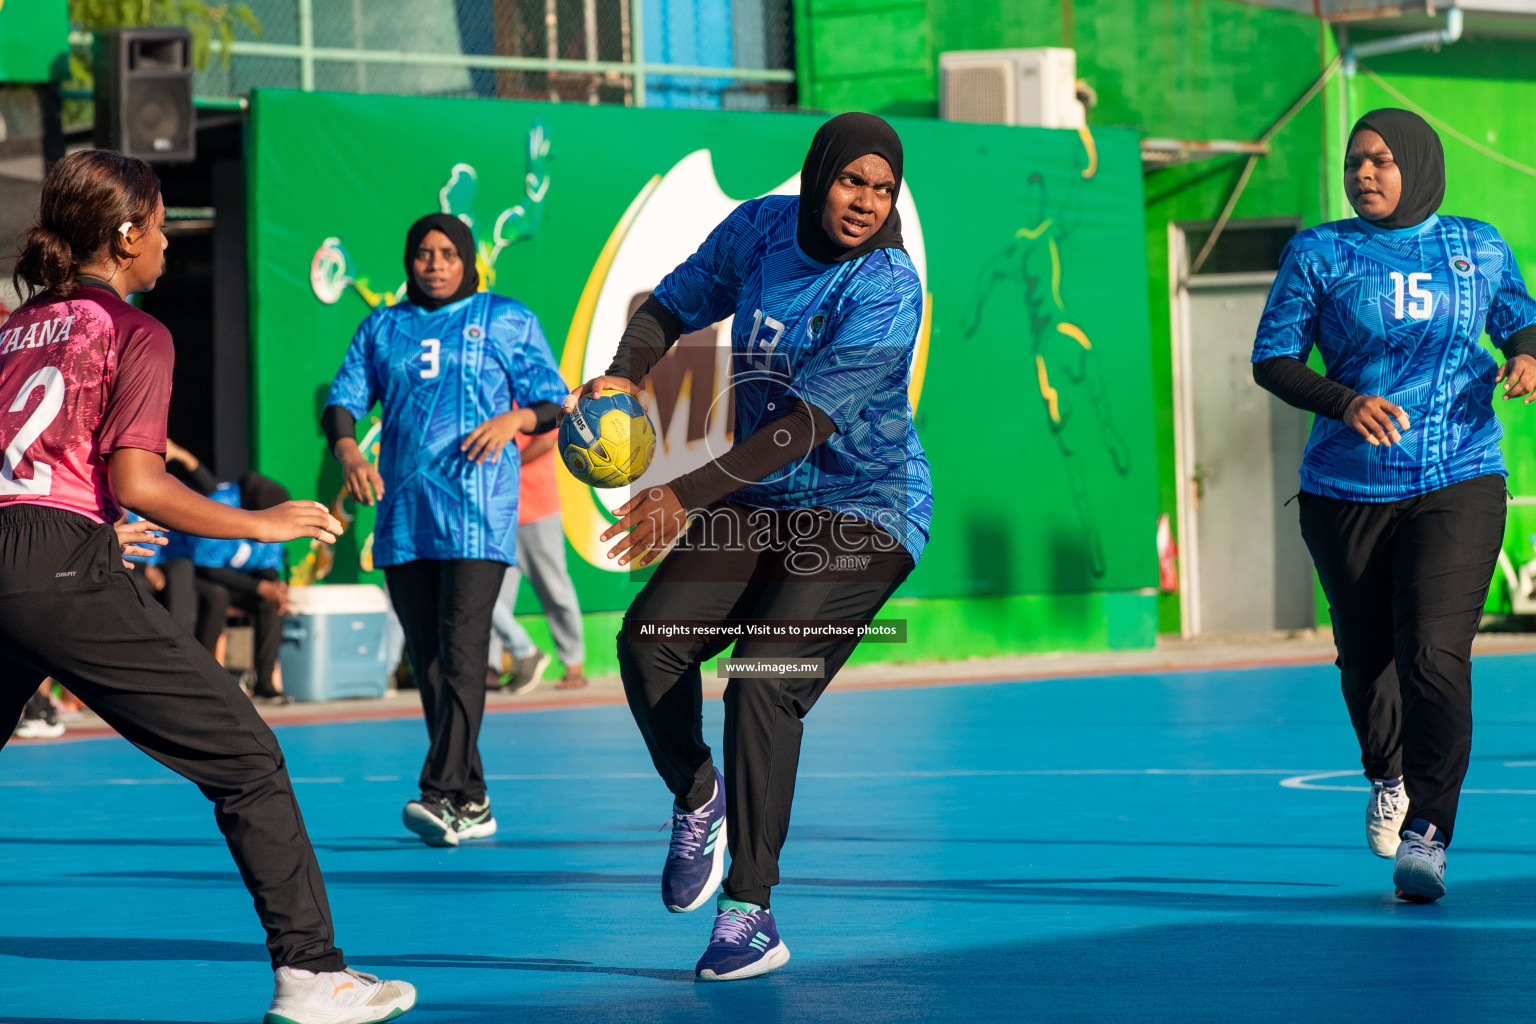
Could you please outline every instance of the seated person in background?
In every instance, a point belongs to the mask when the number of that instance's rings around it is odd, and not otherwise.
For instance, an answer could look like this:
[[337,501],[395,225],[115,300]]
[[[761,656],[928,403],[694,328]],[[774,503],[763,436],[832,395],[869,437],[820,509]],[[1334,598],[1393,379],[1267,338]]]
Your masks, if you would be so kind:
[[218,480],[207,465],[202,463],[195,455],[168,438],[166,455],[167,471],[191,489],[205,496],[211,494],[218,486]]
[[[285,547],[281,544],[267,544],[246,540],[221,540],[188,538],[197,596],[196,636],[205,648],[214,653],[224,632],[230,608],[236,607],[251,615],[254,629],[254,655],[256,678],[253,694],[259,701],[286,702],[276,678],[276,665],[282,637],[282,617],[287,612],[288,586],[285,580]],[[220,503],[253,511],[272,507],[290,500],[283,486],[258,473],[248,472],[238,482],[219,485],[208,497]]]
[[[146,583],[159,602],[186,631],[193,634],[196,630],[198,603],[188,538],[173,531],[165,531],[166,543],[148,556],[126,555],[136,576]],[[166,464],[168,473],[199,494],[207,497],[218,487],[218,481],[206,465],[188,450],[167,438]],[[129,512],[128,523],[138,522],[140,517]]]

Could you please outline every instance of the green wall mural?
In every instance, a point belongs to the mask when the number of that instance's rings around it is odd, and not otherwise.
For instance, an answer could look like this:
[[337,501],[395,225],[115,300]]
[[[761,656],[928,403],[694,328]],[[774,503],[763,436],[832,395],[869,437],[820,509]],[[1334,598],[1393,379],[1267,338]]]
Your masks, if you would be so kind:
[[[1157,490],[1139,156],[1133,132],[1096,131],[1092,155],[1076,133],[896,119],[906,147],[904,226],[929,295],[927,342],[913,373],[917,423],[934,468],[935,514],[929,552],[897,597],[942,606],[951,622],[956,600],[983,602],[991,624],[1028,621],[1048,634],[1003,641],[1001,650],[1149,643],[1155,618]],[[470,216],[496,291],[520,299],[536,312],[571,384],[607,360],[630,307],[738,201],[793,188],[804,151],[822,117],[654,110],[280,91],[254,94],[250,129],[254,449],[258,467],[301,493],[335,496],[341,482],[316,425],[326,390],[353,332],[374,303],[391,301],[401,279],[403,231],[416,216],[442,208]],[[710,356],[678,346],[669,372],[654,374],[647,400],[673,457],[702,459],[715,420],[694,410],[695,396],[708,390]],[[574,522],[598,528],[624,492],[593,492],[568,480],[562,485],[573,571],[585,608],[596,613],[624,608],[644,576],[599,568]],[[334,581],[365,577],[360,561],[372,514],[364,508],[335,552]],[[466,178],[457,168],[472,168],[476,200],[459,209]],[[1114,636],[1105,636],[1104,602],[1113,604]]]

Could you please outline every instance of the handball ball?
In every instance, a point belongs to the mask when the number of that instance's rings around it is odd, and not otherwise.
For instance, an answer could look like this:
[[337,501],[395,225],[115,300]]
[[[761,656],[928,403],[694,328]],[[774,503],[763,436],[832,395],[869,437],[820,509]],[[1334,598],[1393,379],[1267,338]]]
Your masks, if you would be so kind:
[[576,410],[565,416],[559,428],[558,445],[562,461],[575,478],[593,487],[608,488],[624,486],[638,479],[649,466],[655,451],[656,437],[654,427],[638,399],[623,391],[605,390],[597,397],[584,396],[578,399]]

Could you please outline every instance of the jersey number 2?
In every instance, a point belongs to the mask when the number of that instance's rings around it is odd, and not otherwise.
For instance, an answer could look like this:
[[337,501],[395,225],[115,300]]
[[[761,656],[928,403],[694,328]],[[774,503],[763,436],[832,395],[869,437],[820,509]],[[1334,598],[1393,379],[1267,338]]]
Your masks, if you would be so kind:
[[426,365],[420,371],[420,379],[433,379],[440,375],[440,340],[435,338],[421,340],[422,351],[419,356]]
[[[1433,294],[1419,285],[1429,282],[1433,276],[1429,273],[1413,273],[1406,276],[1406,284],[1407,292],[1415,301],[1406,306],[1407,315],[1414,319],[1424,320],[1430,317],[1433,304]],[[1405,277],[1400,272],[1394,271],[1389,274],[1393,282],[1395,295],[1394,314],[1396,319],[1403,319],[1405,311]]]
[[35,496],[47,495],[51,489],[52,467],[35,461],[31,479],[17,479],[16,468],[24,460],[26,451],[42,434],[57,416],[64,404],[65,387],[61,372],[57,367],[46,366],[39,369],[26,380],[9,407],[8,412],[18,412],[24,409],[34,389],[39,386],[44,387],[44,395],[36,410],[29,416],[3,453],[3,461],[0,465],[0,496],[30,495]]

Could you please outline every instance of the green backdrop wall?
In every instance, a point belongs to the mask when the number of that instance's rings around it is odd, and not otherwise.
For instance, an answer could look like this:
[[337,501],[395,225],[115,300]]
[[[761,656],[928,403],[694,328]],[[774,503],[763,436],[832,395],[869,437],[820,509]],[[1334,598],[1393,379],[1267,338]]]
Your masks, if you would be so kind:
[[[916,423],[933,465],[936,497],[932,541],[897,602],[932,628],[914,627],[903,657],[1150,644],[1155,628],[1157,482],[1138,147],[1133,132],[1099,132],[1096,169],[1075,133],[896,119],[906,147],[906,182],[920,215],[932,322]],[[250,201],[255,462],[295,491],[332,499],[341,483],[316,425],[326,388],[368,303],[401,285],[403,233],[413,219],[446,203],[472,212],[483,245],[500,211],[513,211],[501,236],[515,239],[495,257],[493,290],[523,300],[538,314],[558,358],[595,265],[637,196],[691,153],[708,149],[721,191],[739,201],[778,188],[795,174],[820,116],[639,110],[512,102],[267,91],[252,97]],[[638,580],[596,568],[572,551],[573,571],[585,609],[601,613],[626,607]],[[372,528],[366,509],[338,550],[335,580],[358,578],[356,541]],[[536,168],[528,161],[528,139],[537,130],[549,143]],[[323,247],[331,262],[315,285],[311,265]],[[534,209],[534,173],[548,177]]]

